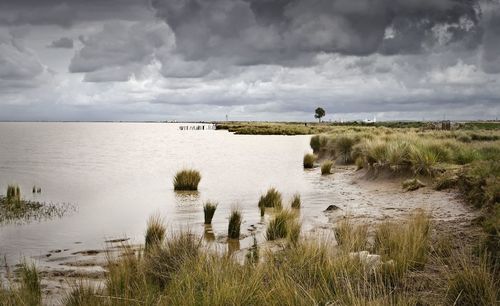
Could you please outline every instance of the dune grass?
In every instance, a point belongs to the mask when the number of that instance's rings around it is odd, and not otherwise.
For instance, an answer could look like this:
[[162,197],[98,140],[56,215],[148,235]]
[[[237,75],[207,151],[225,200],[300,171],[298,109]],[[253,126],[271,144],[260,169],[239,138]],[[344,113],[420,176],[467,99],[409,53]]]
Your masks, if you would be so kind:
[[240,237],[240,228],[242,221],[242,217],[241,212],[237,209],[233,209],[230,214],[228,228],[228,238],[231,239],[239,239]]
[[162,219],[159,215],[152,215],[149,219],[147,223],[147,227],[145,237],[145,250],[148,251],[154,248],[159,246],[164,240],[166,232],[166,229]]
[[340,221],[335,228],[334,232],[337,243],[343,251],[352,252],[362,251],[367,249],[368,243],[368,226],[364,225],[354,225],[349,217]]
[[188,169],[184,169],[178,172],[177,172],[173,180],[174,190],[181,191],[194,191],[198,190],[198,185],[201,179],[201,175],[198,170]]
[[327,160],[323,162],[321,166],[321,174],[323,175],[327,175],[331,174],[331,170],[333,165],[333,162],[331,160]]
[[41,305],[42,297],[40,278],[38,271],[35,265],[31,263],[24,262],[20,265],[19,274],[19,284],[11,284],[7,288],[0,284],[0,306],[23,305]]
[[208,201],[203,205],[204,215],[204,224],[211,224],[212,222],[213,217],[217,208],[218,205],[219,204]]
[[292,198],[290,206],[294,209],[299,209],[301,206],[301,197],[299,193],[295,193]]
[[314,166],[314,164],[317,158],[317,156],[313,154],[307,153],[309,154],[305,154],[303,160],[303,167],[307,169],[313,168]]
[[274,187],[268,189],[265,195],[262,195],[259,200],[258,205],[260,207],[281,209],[283,204],[282,203],[282,196],[280,192],[275,188]]

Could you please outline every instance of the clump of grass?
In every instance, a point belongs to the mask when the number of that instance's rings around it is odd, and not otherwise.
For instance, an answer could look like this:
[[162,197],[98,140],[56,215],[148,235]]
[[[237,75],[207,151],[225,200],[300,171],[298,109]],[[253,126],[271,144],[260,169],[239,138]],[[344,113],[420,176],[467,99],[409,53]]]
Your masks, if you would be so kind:
[[177,173],[174,178],[173,182],[174,186],[174,190],[185,191],[195,191],[198,189],[198,185],[201,179],[201,175],[197,170],[189,169],[185,169],[178,172]]
[[469,256],[463,254],[458,256],[458,267],[448,273],[447,292],[447,300],[450,305],[496,305],[500,294],[500,288],[489,268],[489,265],[486,258],[481,258],[479,263],[474,263]]
[[409,179],[402,182],[402,188],[406,191],[413,191],[426,186],[425,184],[416,178],[412,178],[414,179]]
[[376,229],[375,234],[375,238],[374,249],[375,253],[382,255],[385,261],[390,260],[394,260],[394,271],[397,275],[401,275],[406,271],[410,269],[415,269],[422,268],[425,264],[427,260],[427,251],[429,247],[430,219],[424,212],[416,212],[408,219],[404,225],[388,222],[380,224]]
[[362,225],[355,226],[349,218],[345,218],[336,227],[334,232],[337,243],[342,250],[349,252],[354,252],[366,250],[368,243],[368,226]]
[[314,162],[316,161],[317,157],[316,155],[308,153],[308,154],[305,155],[303,161],[303,167],[306,168],[313,168],[314,166]]
[[330,160],[326,160],[321,166],[321,174],[323,175],[327,175],[331,174],[331,169],[333,165],[333,162]]
[[[281,239],[289,237],[291,233],[292,225],[297,216],[296,214],[288,210],[283,210],[276,214],[274,218],[270,221],[266,231],[266,236],[267,240],[272,240]],[[297,237],[293,237],[293,241],[299,238]],[[299,227],[299,235],[300,233],[300,225]],[[295,225],[295,230],[297,229]],[[297,235],[297,233],[294,234]]]
[[351,162],[351,154],[352,148],[355,143],[354,139],[348,136],[341,136],[337,138],[336,137],[335,144],[336,150],[340,155],[340,157],[344,163],[348,163]]
[[36,266],[33,264],[22,263],[20,274],[21,276],[21,283],[20,292],[22,296],[22,300],[26,301],[27,305],[41,305],[41,287],[39,275]]
[[438,157],[434,151],[430,150],[426,147],[421,145],[415,145],[411,147],[409,156],[412,167],[415,174],[429,175],[433,175],[433,166],[438,162]]
[[7,204],[16,206],[20,206],[21,204],[21,194],[20,189],[18,185],[8,185],[6,194],[6,198]]
[[472,148],[461,146],[460,145],[453,153],[452,158],[455,163],[461,165],[463,165],[471,163],[476,160],[479,160],[481,156],[480,156],[479,152]]
[[359,170],[364,168],[364,159],[361,157],[357,157],[355,161],[356,169],[357,170]]
[[242,222],[242,218],[241,213],[238,209],[233,209],[231,212],[229,220],[228,231],[228,238],[231,239],[239,239],[240,235],[240,227]]
[[[153,284],[161,288],[165,288],[167,286],[174,275],[182,266],[184,262],[194,258],[198,258],[200,251],[200,242],[190,231],[173,234],[175,235],[167,238],[164,243],[160,247],[156,248],[145,258],[144,267],[146,278]],[[141,268],[139,264],[135,259],[131,258],[132,262],[128,265],[135,269],[134,266]]]
[[278,209],[282,208],[282,196],[280,192],[275,188],[270,188],[266,193],[266,194],[260,197],[258,204],[259,207],[272,208],[278,208]]
[[211,224],[212,220],[218,205],[217,203],[207,202],[206,202],[203,207],[204,211],[204,224]]
[[295,209],[299,209],[301,206],[301,197],[299,193],[295,193],[291,201],[291,208]]
[[103,301],[103,294],[98,288],[94,288],[91,284],[86,284],[80,283],[64,296],[62,300],[62,304],[66,306],[72,306],[95,305],[101,305]]
[[147,223],[147,227],[145,237],[145,251],[149,251],[156,247],[157,247],[163,243],[165,237],[166,229],[163,223],[163,221],[159,215],[154,215],[149,218]]
[[310,140],[310,146],[313,150],[314,153],[318,153],[319,152],[321,147],[320,140],[320,135],[314,135],[316,136],[312,136]]

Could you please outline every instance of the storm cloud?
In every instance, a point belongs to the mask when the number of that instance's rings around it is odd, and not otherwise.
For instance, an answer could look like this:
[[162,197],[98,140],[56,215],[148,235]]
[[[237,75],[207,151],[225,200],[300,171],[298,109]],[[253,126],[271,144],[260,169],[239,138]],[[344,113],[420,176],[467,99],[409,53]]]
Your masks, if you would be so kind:
[[64,105],[53,119],[76,118],[80,120],[105,119],[197,119],[220,119],[230,113],[234,119],[312,120],[311,110],[321,104],[333,120],[376,115],[388,119],[404,119],[439,118],[444,114],[458,118],[489,118],[500,113],[500,54],[500,4],[498,0],[262,0],[45,0],[13,0],[0,2],[0,97],[9,108],[0,115],[0,119],[13,119],[20,116],[14,105],[29,104],[34,108]]

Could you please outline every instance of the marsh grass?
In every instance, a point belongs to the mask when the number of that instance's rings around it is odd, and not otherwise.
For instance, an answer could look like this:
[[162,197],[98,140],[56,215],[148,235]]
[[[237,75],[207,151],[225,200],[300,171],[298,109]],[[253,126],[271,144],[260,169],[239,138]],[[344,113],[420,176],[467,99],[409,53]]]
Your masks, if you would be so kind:
[[313,168],[314,166],[314,164],[317,158],[317,156],[313,154],[307,153],[309,154],[305,154],[303,160],[303,167],[307,169]]
[[352,162],[351,154],[352,150],[353,147],[356,142],[355,139],[349,136],[340,136],[335,139],[335,145],[336,151],[341,156],[339,156],[343,162],[347,164],[347,163]]
[[213,203],[208,201],[208,202],[205,203],[203,207],[204,213],[204,224],[211,224],[212,222],[212,220],[218,205],[217,203]]
[[164,240],[166,232],[166,228],[164,224],[163,219],[157,214],[150,217],[147,223],[147,227],[145,237],[145,248],[146,252],[150,251],[154,248],[162,244]]
[[339,222],[334,231],[335,236],[337,243],[342,250],[348,252],[354,252],[366,250],[368,245],[368,226],[364,225],[354,225],[349,217],[347,217]]
[[[164,243],[146,257],[139,252],[129,252],[127,256],[110,257],[104,287],[94,289],[80,285],[71,292],[71,299],[66,299],[64,305],[98,306],[103,305],[326,305],[333,302],[339,305],[453,305],[495,305],[498,298],[498,285],[494,277],[495,273],[485,260],[478,266],[474,255],[459,260],[459,264],[451,266],[435,261],[424,271],[412,271],[424,268],[427,254],[420,254],[421,249],[428,251],[426,237],[429,232],[428,216],[418,211],[402,222],[384,223],[391,230],[381,235],[381,229],[377,227],[375,244],[385,263],[367,269],[366,264],[359,258],[351,256],[350,250],[361,250],[369,233],[364,230],[357,231],[353,223],[346,222],[338,225],[344,228],[341,247],[343,251],[337,253],[328,239],[303,239],[274,250],[257,255],[251,248],[245,264],[230,256],[226,256],[200,247],[200,240],[189,233],[178,233],[166,238]],[[33,305],[22,299],[23,293],[15,289],[11,292],[0,287],[0,305]],[[37,291],[36,286],[19,286],[28,291]],[[429,280],[436,277],[443,277],[437,281]],[[353,244],[351,239],[363,242]],[[444,290],[437,284],[444,284]]]
[[240,235],[240,228],[242,221],[242,216],[240,210],[233,208],[230,214],[228,228],[228,238],[231,239],[239,239]]
[[321,166],[321,174],[323,175],[327,175],[331,174],[331,170],[333,165],[333,162],[330,160],[325,160]]
[[176,174],[173,180],[174,190],[181,191],[195,191],[198,189],[198,185],[201,179],[201,175],[198,170],[189,169],[185,169],[176,173]]
[[292,198],[290,206],[294,209],[300,209],[301,205],[301,197],[299,193],[295,193]]
[[[295,242],[298,240],[298,235],[300,235],[300,223],[297,222],[297,214],[289,210],[283,209],[275,215],[273,219],[269,223],[266,232],[266,240],[275,240],[279,239],[288,238]],[[292,228],[294,231],[292,234]]]
[[447,271],[447,300],[450,305],[496,305],[500,297],[500,285],[493,275],[499,271],[490,271],[491,264],[488,263],[488,259],[484,256],[479,259],[479,263],[474,262],[471,255],[462,254],[456,254],[456,259],[457,266]]
[[75,209],[72,205],[65,203],[61,204],[45,203],[33,201],[29,201],[22,199],[19,186],[15,185],[9,185],[5,196],[0,196],[0,224],[5,223],[27,223],[33,220],[39,221],[49,219],[60,217],[66,214],[66,213]]
[[402,225],[391,222],[386,222],[379,225],[376,229],[375,233],[374,252],[381,255],[385,261],[390,260],[395,260],[394,271],[397,275],[401,275],[408,270],[413,269],[421,269],[427,261],[427,257],[429,245],[430,221],[428,216],[423,212],[416,212]]
[[280,192],[275,188],[271,188],[267,190],[266,194],[261,196],[259,200],[258,205],[259,207],[270,208],[274,208],[281,209],[282,207],[282,196]]
[[9,205],[19,206],[22,204],[21,197],[21,193],[20,189],[18,185],[8,185],[6,195],[6,203]]

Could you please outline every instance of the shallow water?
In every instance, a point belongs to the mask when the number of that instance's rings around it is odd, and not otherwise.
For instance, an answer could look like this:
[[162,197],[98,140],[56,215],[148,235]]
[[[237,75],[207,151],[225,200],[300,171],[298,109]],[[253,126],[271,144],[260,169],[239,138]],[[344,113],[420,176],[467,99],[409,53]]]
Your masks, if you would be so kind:
[[[216,239],[222,240],[227,231],[227,218],[232,207],[237,205],[243,212],[242,236],[249,236],[248,228],[262,221],[257,204],[260,195],[272,185],[282,191],[287,202],[295,192],[300,192],[303,200],[302,219],[306,227],[324,220],[321,211],[330,204],[329,200],[333,195],[333,177],[320,177],[317,171],[303,171],[302,160],[304,153],[309,152],[309,136],[256,136],[234,135],[226,131],[207,130],[197,131],[181,131],[178,124],[142,123],[0,123],[0,194],[11,183],[19,184],[25,199],[59,203],[66,202],[75,206],[78,210],[62,218],[22,225],[0,225],[0,257],[6,255],[9,264],[13,264],[23,256],[42,257],[52,249],[68,249],[72,252],[89,249],[103,249],[105,240],[128,237],[133,244],[142,242],[147,218],[154,213],[161,213],[170,229],[184,228],[200,234],[204,232],[202,203],[207,199],[220,202],[213,220],[213,229]],[[202,177],[198,193],[178,193],[173,190],[172,180],[174,173],[184,167],[192,167],[200,170]],[[32,195],[31,189],[33,185],[42,187],[42,194]]]

